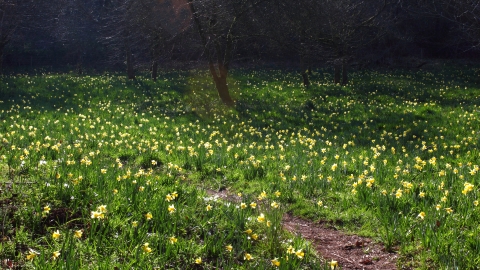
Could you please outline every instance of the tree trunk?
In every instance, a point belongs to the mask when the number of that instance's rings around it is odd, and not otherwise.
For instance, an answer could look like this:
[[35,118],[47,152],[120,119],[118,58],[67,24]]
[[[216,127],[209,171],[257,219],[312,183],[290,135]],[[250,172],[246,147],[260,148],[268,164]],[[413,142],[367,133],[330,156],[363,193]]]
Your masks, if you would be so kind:
[[302,75],[304,87],[309,87],[310,83],[309,79],[308,72],[304,72],[300,75]]
[[157,80],[158,72],[157,74],[158,68],[158,62],[155,60],[153,60],[152,67],[152,72],[151,76],[154,82],[155,81]]
[[334,82],[335,84],[339,84],[340,83],[341,71],[341,63],[338,59],[334,61]]
[[127,49],[127,56],[126,54],[127,62],[127,73],[128,79],[132,79],[131,80],[135,79],[135,73],[133,65],[132,53],[131,53],[130,49]]
[[348,76],[347,65],[346,61],[343,61],[342,66],[342,85],[344,85],[348,84]]
[[234,101],[231,97],[229,93],[229,90],[227,82],[228,71],[225,67],[219,66],[220,75],[218,75],[213,63],[210,63],[210,71],[214,81],[216,89],[221,100],[225,105],[229,107],[233,107],[234,105]]

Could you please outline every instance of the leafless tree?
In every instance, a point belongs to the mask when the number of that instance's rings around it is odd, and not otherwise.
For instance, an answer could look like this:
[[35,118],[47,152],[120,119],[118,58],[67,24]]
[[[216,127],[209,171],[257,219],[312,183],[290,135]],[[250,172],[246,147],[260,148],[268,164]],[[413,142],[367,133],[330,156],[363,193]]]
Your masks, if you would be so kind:
[[245,31],[249,30],[240,27],[240,22],[256,7],[265,1],[263,0],[187,0],[189,8],[191,12],[194,24],[200,37],[204,52],[207,59],[210,73],[213,79],[220,98],[225,105],[230,106],[234,106],[234,101],[230,95],[227,80],[228,75],[236,42],[240,39],[245,37]]

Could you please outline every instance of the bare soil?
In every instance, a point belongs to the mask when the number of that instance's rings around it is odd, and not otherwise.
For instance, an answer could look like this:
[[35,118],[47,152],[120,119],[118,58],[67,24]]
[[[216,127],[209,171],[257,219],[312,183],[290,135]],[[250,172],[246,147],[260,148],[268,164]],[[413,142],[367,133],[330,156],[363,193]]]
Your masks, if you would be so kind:
[[[372,269],[393,270],[397,269],[396,263],[398,258],[398,254],[386,251],[383,245],[365,237],[361,237],[357,235],[348,235],[343,232],[336,229],[326,223],[318,223],[297,217],[290,214],[285,214],[282,220],[283,228],[290,232],[298,235],[311,242],[318,254],[327,261],[337,261],[339,266],[344,270],[357,269],[374,270]],[[217,198],[233,202],[239,202],[239,197],[232,195],[226,190],[217,191],[207,190],[208,194]]]

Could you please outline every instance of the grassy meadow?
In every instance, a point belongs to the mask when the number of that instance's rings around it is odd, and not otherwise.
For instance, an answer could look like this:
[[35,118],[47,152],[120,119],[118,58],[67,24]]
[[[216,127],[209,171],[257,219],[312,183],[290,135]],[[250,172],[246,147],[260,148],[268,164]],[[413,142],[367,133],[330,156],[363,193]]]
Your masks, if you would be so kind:
[[[7,266],[30,269],[332,269],[329,263],[316,254],[310,243],[281,229],[282,215],[287,212],[315,221],[322,220],[346,232],[371,237],[399,255],[398,268],[439,269],[476,269],[480,263],[480,150],[480,69],[446,66],[442,69],[411,71],[364,71],[351,74],[351,82],[348,86],[333,85],[331,73],[318,69],[312,76],[313,85],[305,90],[298,75],[281,70],[237,69],[232,72],[229,84],[237,105],[229,109],[219,103],[213,84],[206,71],[164,70],[157,82],[141,77],[132,82],[120,74],[81,76],[66,74],[0,76],[0,258]],[[208,190],[229,192],[229,200],[210,195]]]

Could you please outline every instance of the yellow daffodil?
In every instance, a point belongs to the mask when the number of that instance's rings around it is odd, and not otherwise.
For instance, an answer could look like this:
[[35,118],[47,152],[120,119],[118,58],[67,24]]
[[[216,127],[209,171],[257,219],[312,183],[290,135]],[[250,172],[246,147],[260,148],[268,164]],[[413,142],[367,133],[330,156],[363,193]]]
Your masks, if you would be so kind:
[[420,212],[418,215],[419,218],[424,219],[426,215],[425,212]]
[[142,251],[143,249],[144,253],[148,253],[152,252],[152,250],[149,246],[149,243],[144,243],[142,246]]
[[174,205],[172,204],[173,205],[169,205],[168,210],[169,213],[171,214],[175,212],[176,210]]
[[279,267],[280,265],[280,261],[276,258],[275,258],[271,260],[272,265],[276,267]]
[[57,239],[59,239],[61,235],[59,231],[60,230],[56,230],[56,231],[52,233],[52,238]]
[[201,257],[199,257],[195,259],[195,264],[199,264],[198,265],[202,264],[202,260]]
[[75,231],[74,232],[74,237],[78,239],[80,239],[82,237],[83,233],[83,231],[81,230],[77,230]]
[[305,254],[304,253],[302,249],[295,251],[295,254],[299,259],[303,259]]
[[266,219],[263,213],[261,213],[260,216],[257,217],[257,221],[261,223],[265,222]]
[[54,260],[56,260],[60,255],[61,254],[60,251],[55,251],[54,253],[53,251],[52,258]]
[[209,203],[206,207],[206,211],[208,211],[212,210],[212,207]]
[[177,242],[177,238],[175,236],[171,236],[169,239],[169,241],[171,244],[175,244]]
[[244,260],[248,261],[253,260],[253,256],[251,254],[247,253],[245,253],[244,258]]
[[233,250],[233,246],[229,244],[230,245],[228,245],[225,247],[226,251],[231,252]]
[[329,264],[332,270],[334,270],[337,266],[338,268],[338,262],[333,260],[329,263]]
[[148,220],[151,220],[153,218],[153,214],[152,216],[151,212],[147,212],[149,213],[145,214],[145,218]]
[[253,203],[250,203],[250,207],[254,209],[255,209],[257,205],[255,202],[251,202]]

